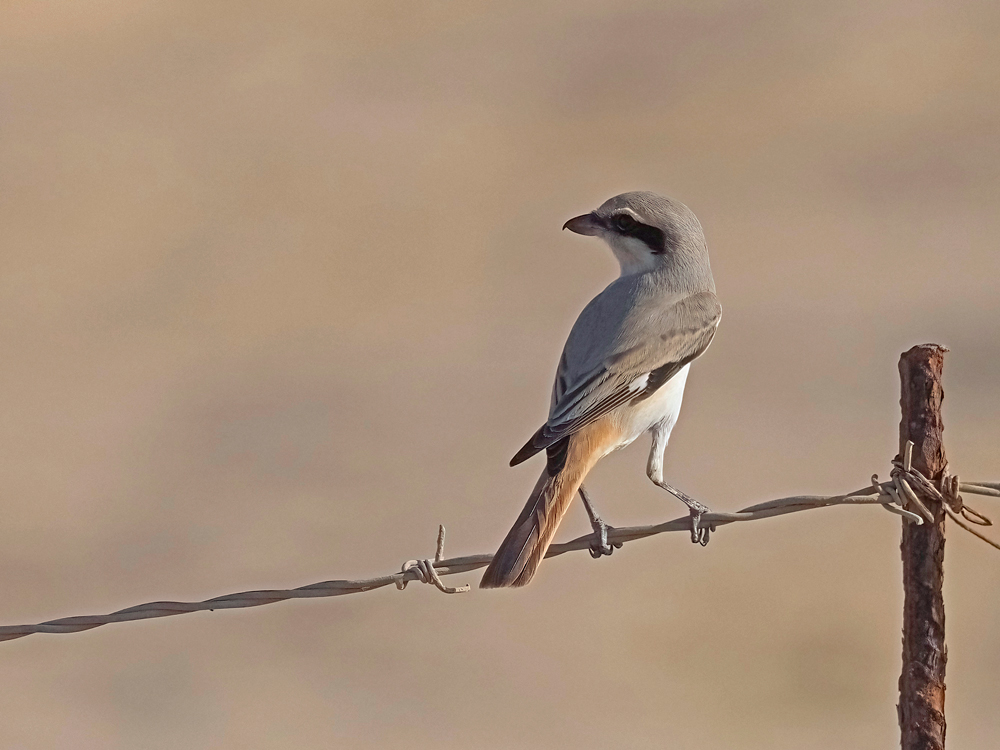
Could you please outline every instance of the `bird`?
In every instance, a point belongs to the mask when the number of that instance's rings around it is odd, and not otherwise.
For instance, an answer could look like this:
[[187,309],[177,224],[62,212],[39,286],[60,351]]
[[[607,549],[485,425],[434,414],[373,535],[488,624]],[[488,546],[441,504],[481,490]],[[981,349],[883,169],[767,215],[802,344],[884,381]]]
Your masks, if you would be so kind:
[[664,452],[680,410],[690,364],[710,347],[723,312],[718,300],[703,229],[694,213],[679,201],[650,192],[636,190],[609,198],[598,209],[566,221],[562,229],[603,240],[620,264],[620,275],[585,306],[572,328],[557,367],[548,418],[509,462],[514,467],[544,450],[547,462],[525,505],[482,576],[480,588],[521,587],[531,582],[573,498],[579,493],[598,539],[590,552],[596,557],[612,553],[614,546],[607,544],[607,526],[597,513],[583,483],[590,470],[604,456],[626,446],[648,431],[653,436],[646,472],[650,480],[685,503],[690,514],[692,542],[707,544],[710,528],[701,521],[708,507],[665,482],[663,474]]

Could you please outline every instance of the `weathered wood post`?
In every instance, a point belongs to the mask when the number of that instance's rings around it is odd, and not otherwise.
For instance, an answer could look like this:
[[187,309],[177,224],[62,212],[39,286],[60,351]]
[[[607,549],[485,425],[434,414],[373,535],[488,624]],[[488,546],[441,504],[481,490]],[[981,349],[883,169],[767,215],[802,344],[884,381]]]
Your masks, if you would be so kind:
[[[943,569],[945,534],[945,512],[939,503],[924,499],[935,521],[921,525],[903,522],[901,546],[904,596],[902,670],[899,682],[900,697],[898,714],[902,750],[943,750],[945,743],[945,671],[947,655],[945,644],[945,617],[943,597]],[[900,456],[908,440],[914,442],[912,467],[933,482],[940,479],[947,465],[943,441],[943,426],[941,414],[943,391],[941,381],[946,348],[929,344],[914,347],[902,354],[899,363],[901,390]]]

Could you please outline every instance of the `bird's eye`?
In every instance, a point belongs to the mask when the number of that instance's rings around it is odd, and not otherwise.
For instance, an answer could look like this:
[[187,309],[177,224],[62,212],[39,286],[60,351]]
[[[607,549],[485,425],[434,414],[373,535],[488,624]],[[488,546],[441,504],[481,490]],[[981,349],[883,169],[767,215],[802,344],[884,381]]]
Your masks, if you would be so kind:
[[637,225],[636,221],[630,214],[619,214],[615,219],[615,224],[618,230],[624,232],[628,232],[634,229]]

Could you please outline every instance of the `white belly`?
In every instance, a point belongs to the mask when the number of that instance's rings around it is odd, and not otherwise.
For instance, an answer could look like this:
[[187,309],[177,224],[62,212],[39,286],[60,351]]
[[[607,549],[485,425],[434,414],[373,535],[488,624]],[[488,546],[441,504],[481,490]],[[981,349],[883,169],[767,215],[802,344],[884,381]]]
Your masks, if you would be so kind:
[[615,412],[612,417],[622,431],[622,441],[610,450],[617,450],[628,445],[641,435],[658,425],[662,428],[665,438],[669,438],[669,434],[677,420],[681,407],[684,389],[690,365],[685,365],[679,372],[651,396],[635,404],[626,405]]

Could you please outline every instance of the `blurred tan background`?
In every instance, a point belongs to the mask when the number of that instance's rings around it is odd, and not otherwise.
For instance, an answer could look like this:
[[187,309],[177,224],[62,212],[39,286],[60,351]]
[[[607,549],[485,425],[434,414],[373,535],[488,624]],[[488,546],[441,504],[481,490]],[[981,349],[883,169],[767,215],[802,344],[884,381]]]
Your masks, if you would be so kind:
[[[102,612],[157,599],[198,599],[244,589],[391,573],[407,558],[432,554],[437,523],[448,525],[450,555],[492,552],[520,508],[541,464],[509,470],[507,460],[544,418],[558,351],[577,312],[617,271],[600,243],[559,231],[563,221],[626,189],[654,189],[688,202],[705,224],[725,318],[713,348],[695,365],[667,461],[669,479],[722,511],[785,494],[845,492],[886,471],[897,446],[897,354],[927,340],[946,344],[946,441],[953,468],[969,479],[1000,479],[1000,253],[1000,10],[995,2],[314,2],[60,2],[0,5],[0,455],[2,624]],[[901,604],[898,518],[871,508],[826,510],[720,531],[705,550],[678,534],[634,544],[597,563],[581,553],[548,562],[528,590],[445,597],[428,587],[120,625],[72,636],[36,636],[0,645],[0,748],[721,748],[814,749],[895,747]],[[995,748],[1000,731],[1000,557],[956,530],[948,541],[949,738],[956,748]],[[646,440],[602,463],[589,482],[611,524],[638,524],[680,515],[681,506],[645,479]],[[564,540],[589,529],[578,507],[560,531]]]

